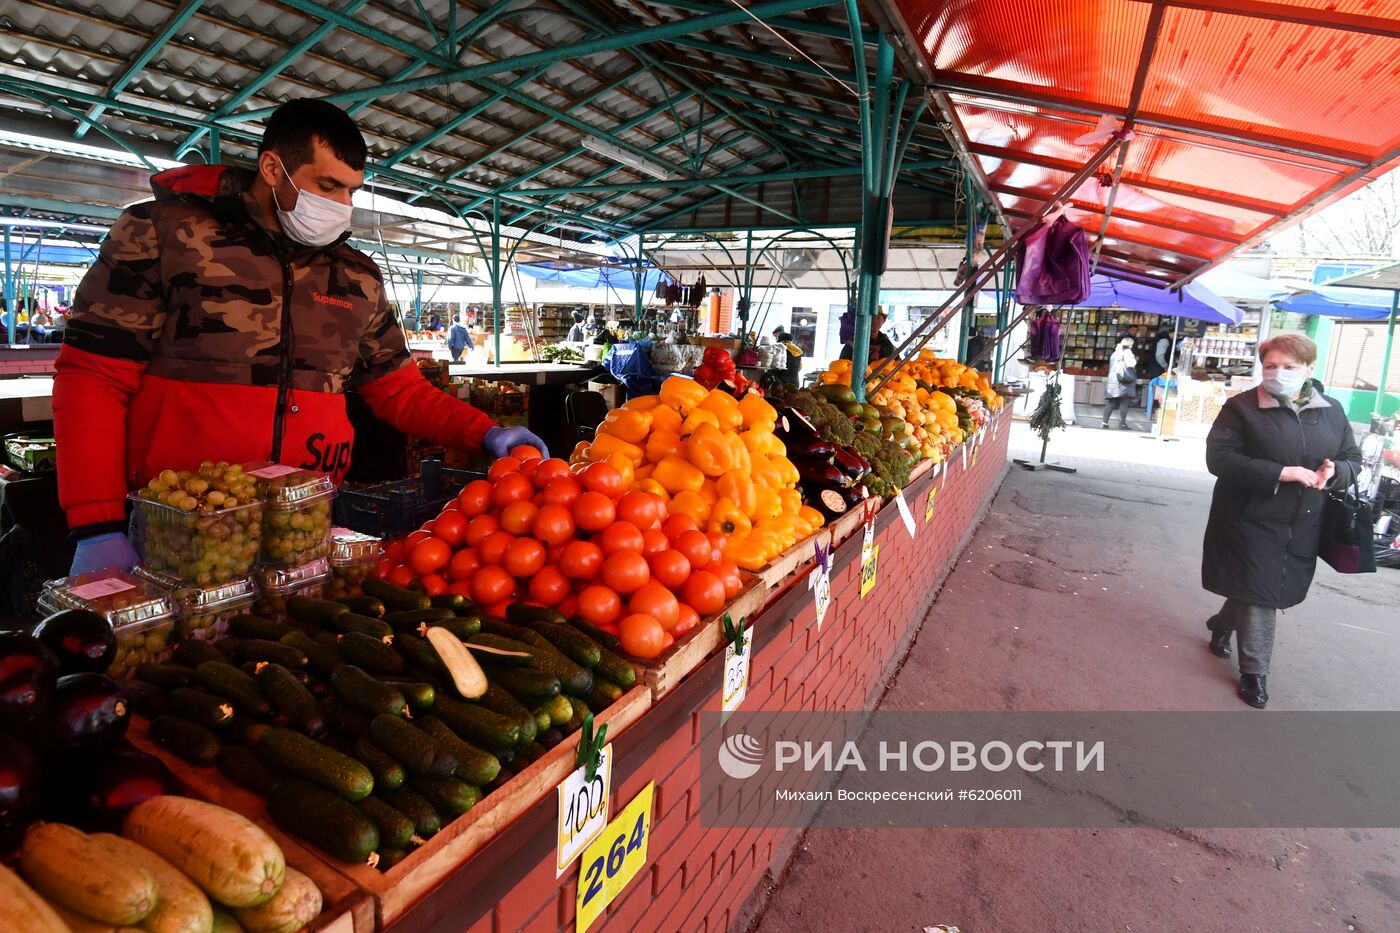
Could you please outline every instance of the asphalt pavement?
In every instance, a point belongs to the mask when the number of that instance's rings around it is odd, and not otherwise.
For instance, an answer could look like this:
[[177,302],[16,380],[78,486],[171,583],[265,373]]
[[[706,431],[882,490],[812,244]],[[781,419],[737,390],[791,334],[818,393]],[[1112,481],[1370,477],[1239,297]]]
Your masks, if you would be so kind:
[[[1204,622],[1221,600],[1199,588],[1199,556],[1213,479],[1203,470],[1203,442],[1150,440],[1143,431],[1101,431],[1096,424],[1055,434],[1047,459],[1079,470],[1075,474],[1013,470],[926,619],[878,707],[884,710],[1237,710],[1235,663],[1208,654]],[[1091,830],[809,830],[799,839],[785,868],[751,897],[736,929],[754,931],[921,931],[944,924],[966,933],[1058,933],[1062,931],[1400,931],[1400,830],[1203,830],[1118,828]],[[1308,600],[1280,615],[1267,710],[1400,710],[1400,569],[1346,578],[1321,565]],[[1012,437],[1013,455],[1039,459],[1040,442],[1018,423]]]

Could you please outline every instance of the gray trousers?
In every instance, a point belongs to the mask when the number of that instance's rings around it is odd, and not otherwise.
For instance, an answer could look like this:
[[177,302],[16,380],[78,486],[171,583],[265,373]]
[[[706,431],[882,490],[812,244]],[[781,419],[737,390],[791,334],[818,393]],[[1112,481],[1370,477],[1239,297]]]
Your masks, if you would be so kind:
[[1232,630],[1235,634],[1240,674],[1266,675],[1269,671],[1275,632],[1277,609],[1255,605],[1227,598],[1216,616],[1216,629]]

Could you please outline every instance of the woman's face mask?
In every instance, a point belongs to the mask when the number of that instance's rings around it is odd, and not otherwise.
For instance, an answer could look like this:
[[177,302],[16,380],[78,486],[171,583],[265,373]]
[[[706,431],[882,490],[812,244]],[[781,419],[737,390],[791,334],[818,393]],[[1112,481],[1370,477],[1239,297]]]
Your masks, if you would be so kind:
[[[308,246],[319,247],[331,244],[349,229],[353,210],[352,206],[297,188],[297,199],[295,207],[289,211],[282,209],[274,185],[273,195],[277,208],[277,216],[284,232],[293,240]],[[285,178],[295,185],[280,158],[273,153]]]
[[1295,398],[1312,375],[1312,366],[1303,364],[1292,358],[1271,353],[1262,365],[1262,384],[1266,391],[1274,395],[1286,398]]

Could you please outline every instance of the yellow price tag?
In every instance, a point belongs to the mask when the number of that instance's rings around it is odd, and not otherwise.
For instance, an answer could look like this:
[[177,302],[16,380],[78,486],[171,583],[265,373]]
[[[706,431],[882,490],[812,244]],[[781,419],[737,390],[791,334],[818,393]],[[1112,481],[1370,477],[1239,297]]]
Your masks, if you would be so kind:
[[651,808],[655,784],[651,782],[608,824],[602,833],[583,853],[577,894],[576,933],[584,933],[647,863]]
[[863,598],[875,587],[879,546],[875,545],[870,550],[867,559],[863,560],[861,570],[861,576],[860,597]]
[[939,486],[932,486],[929,491],[926,499],[925,518],[925,522],[930,522],[935,512],[936,498]]

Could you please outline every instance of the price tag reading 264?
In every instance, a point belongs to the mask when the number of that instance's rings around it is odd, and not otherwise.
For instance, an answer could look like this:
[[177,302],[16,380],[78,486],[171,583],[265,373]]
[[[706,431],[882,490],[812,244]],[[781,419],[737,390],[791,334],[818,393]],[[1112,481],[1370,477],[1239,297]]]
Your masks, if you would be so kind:
[[611,745],[604,745],[600,752],[600,763],[592,780],[588,779],[584,768],[577,769],[559,785],[558,834],[556,876],[561,875],[581,852],[602,833],[607,823],[608,805],[611,788]]
[[655,785],[652,781],[613,820],[583,854],[577,892],[576,919],[576,933],[584,933],[647,863],[651,807]]

